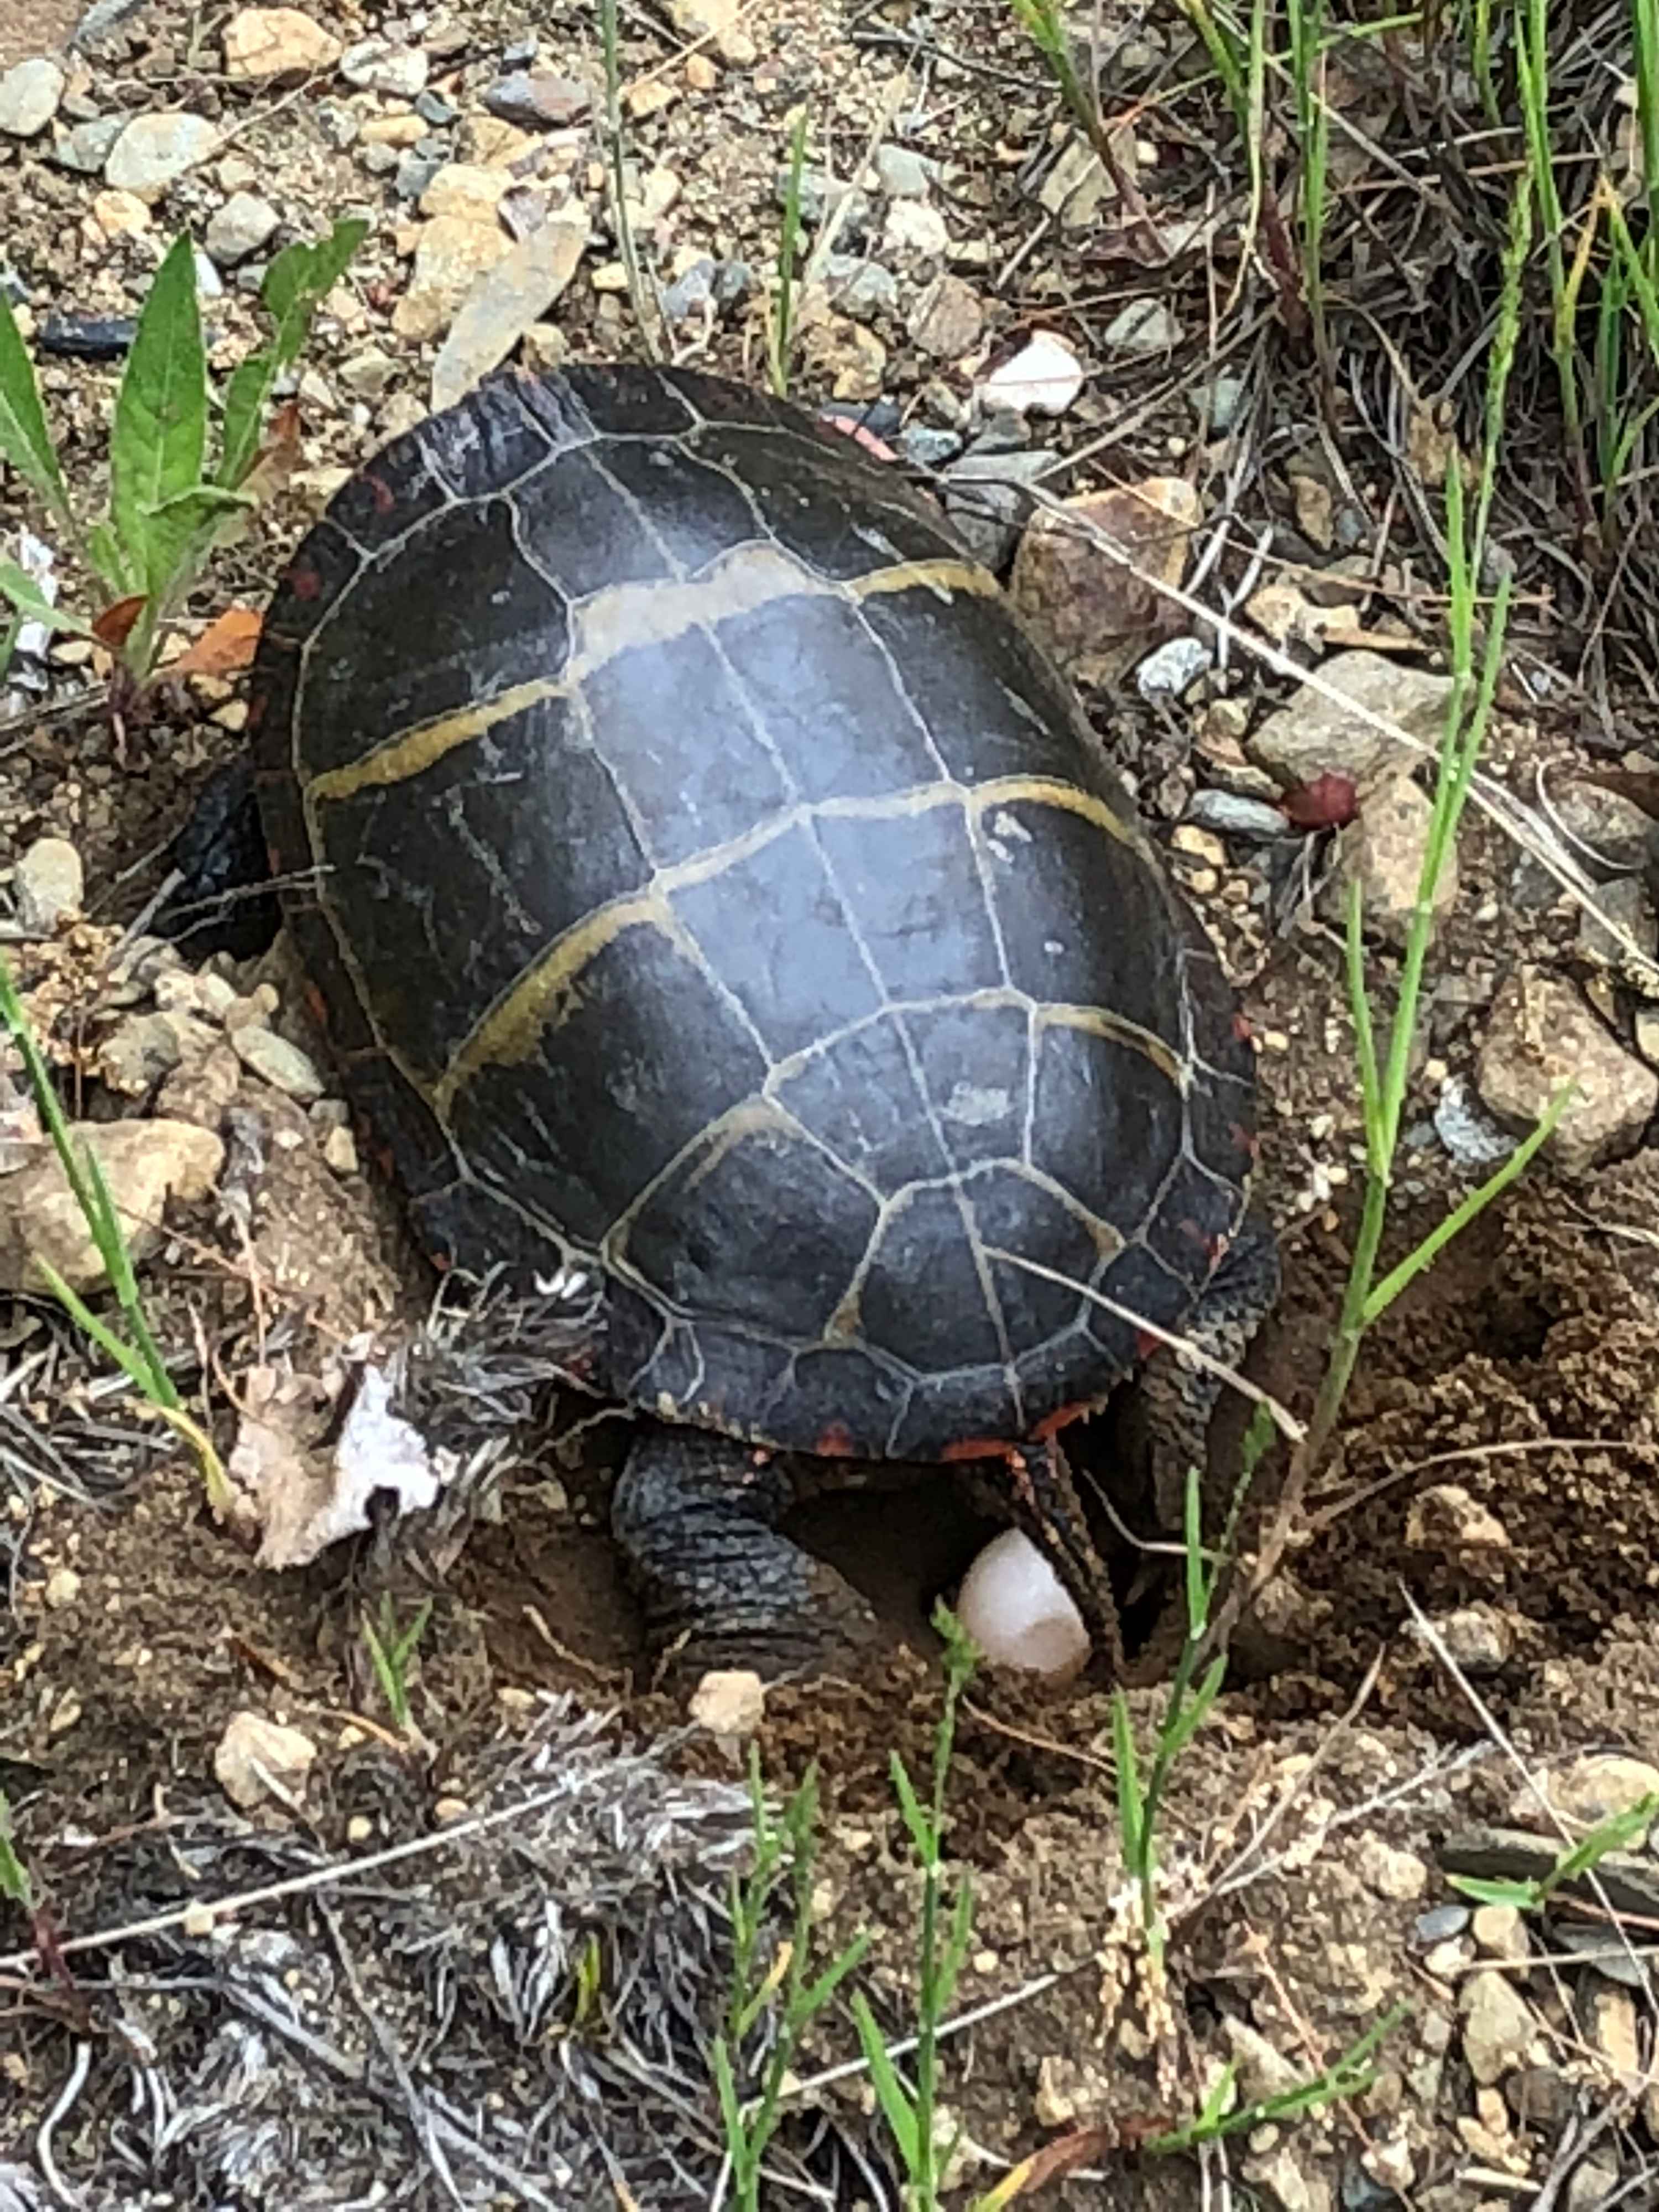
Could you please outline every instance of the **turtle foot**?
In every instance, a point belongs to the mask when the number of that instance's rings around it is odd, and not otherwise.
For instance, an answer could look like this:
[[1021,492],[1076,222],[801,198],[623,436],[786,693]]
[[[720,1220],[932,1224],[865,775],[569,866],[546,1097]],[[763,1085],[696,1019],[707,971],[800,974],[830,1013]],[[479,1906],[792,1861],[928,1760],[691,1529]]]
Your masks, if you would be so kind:
[[878,1639],[879,1627],[869,1604],[838,1573],[779,1533],[777,1525],[796,1499],[796,1482],[785,1460],[722,1436],[665,1425],[642,1430],[619,1477],[612,1504],[612,1531],[641,1600],[650,1642],[679,1676],[719,1668],[750,1668],[766,1679],[825,1669]]

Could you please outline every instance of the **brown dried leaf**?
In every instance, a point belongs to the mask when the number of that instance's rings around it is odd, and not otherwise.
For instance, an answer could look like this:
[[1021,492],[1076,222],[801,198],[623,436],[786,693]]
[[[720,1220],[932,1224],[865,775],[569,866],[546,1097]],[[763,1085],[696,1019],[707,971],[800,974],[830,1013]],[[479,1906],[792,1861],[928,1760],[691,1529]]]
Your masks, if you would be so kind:
[[167,665],[168,677],[191,675],[226,676],[249,666],[255,656],[261,629],[261,617],[255,610],[236,605],[227,610],[182,654]]

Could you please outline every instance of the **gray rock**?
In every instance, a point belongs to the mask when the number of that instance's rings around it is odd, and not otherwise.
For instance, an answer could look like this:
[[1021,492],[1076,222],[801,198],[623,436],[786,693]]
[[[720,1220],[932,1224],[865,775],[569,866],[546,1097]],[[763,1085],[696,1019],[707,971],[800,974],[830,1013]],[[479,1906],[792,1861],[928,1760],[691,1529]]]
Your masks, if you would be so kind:
[[939,173],[939,163],[901,145],[887,143],[878,148],[873,162],[881,191],[890,198],[926,198]]
[[417,116],[434,129],[449,129],[459,124],[461,111],[439,92],[429,88],[419,95],[414,104]]
[[1222,371],[1194,392],[1194,403],[1202,420],[1212,431],[1224,434],[1233,428],[1249,387],[1248,379],[1236,374]]
[[534,131],[572,126],[584,119],[592,106],[592,87],[579,79],[545,72],[520,71],[498,80],[483,94],[483,106],[490,114],[525,129]]
[[1632,872],[1643,867],[1652,843],[1659,839],[1659,829],[1630,798],[1587,783],[1569,782],[1550,791],[1549,798],[1561,830],[1579,847],[1581,857],[1607,870]]
[[901,432],[895,441],[898,450],[913,466],[928,471],[941,469],[961,452],[962,441],[959,434],[947,429],[922,424],[912,424]]
[[66,82],[64,71],[48,58],[23,60],[0,76],[0,132],[19,138],[32,138],[46,128],[58,111]]
[[1290,789],[1310,782],[1327,771],[1346,775],[1357,784],[1366,781],[1386,764],[1408,766],[1421,757],[1369,718],[1399,725],[1407,736],[1434,746],[1440,738],[1450,681],[1362,648],[1341,652],[1323,664],[1320,672],[1323,686],[1339,695],[1334,701],[1310,684],[1262,722],[1246,744],[1250,757]]
[[915,199],[901,199],[890,203],[883,228],[882,243],[884,250],[897,253],[909,253],[926,259],[940,259],[948,252],[951,240],[944,216],[933,205]]
[[1461,1936],[1469,1925],[1472,1917],[1470,1907],[1460,1905],[1446,1905],[1433,1908],[1419,1916],[1413,1926],[1413,1942],[1420,1948],[1426,1949]]
[[211,1047],[215,1033],[208,1024],[179,1015],[159,1012],[128,1015],[100,1044],[95,1062],[100,1080],[125,1096],[139,1097],[161,1082],[185,1057],[180,1024],[187,1020],[199,1035],[204,1053]]
[[750,294],[754,286],[753,272],[749,264],[739,258],[727,258],[718,263],[714,284],[714,295],[716,304],[723,308],[738,305]]
[[1580,908],[1578,925],[1578,950],[1581,957],[1594,965],[1622,972],[1633,963],[1620,941],[1596,915],[1632,938],[1639,948],[1650,957],[1659,947],[1659,927],[1647,887],[1638,876],[1620,877],[1597,888],[1595,893],[1595,915]]
[[893,272],[880,263],[858,255],[832,254],[826,258],[824,273],[831,302],[852,317],[866,319],[875,313],[896,313],[899,297],[898,282]]
[[254,194],[240,191],[233,193],[210,219],[205,230],[205,246],[214,262],[222,267],[231,267],[259,252],[270,240],[282,221],[277,210],[267,201]]
[[[872,213],[870,198],[823,168],[809,164],[803,166],[799,184],[799,207],[802,222],[815,226],[851,198],[838,228],[838,235],[843,239],[861,234],[868,227]],[[790,172],[786,167],[776,173],[775,189],[778,207],[786,208],[788,202]]]
[[242,1063],[278,1091],[304,1103],[322,1097],[325,1086],[314,1064],[301,1049],[270,1030],[252,1023],[229,1032],[231,1044]]
[[361,118],[356,110],[339,101],[326,100],[319,103],[314,112],[319,129],[326,143],[336,150],[346,150],[357,140],[361,126]]
[[1219,835],[1240,836],[1261,843],[1274,843],[1291,834],[1285,817],[1279,808],[1266,801],[1217,788],[1206,787],[1196,791],[1188,803],[1184,818]]
[[75,847],[64,839],[47,836],[33,843],[16,862],[13,886],[18,923],[26,936],[45,938],[53,935],[62,923],[81,913],[84,894],[84,875],[81,859]]
[[356,398],[374,399],[381,397],[397,374],[398,364],[394,358],[378,347],[371,346],[343,360],[336,369],[336,377],[341,386]]
[[426,88],[429,66],[427,55],[420,47],[405,46],[388,40],[371,38],[352,44],[341,56],[338,70],[347,82],[359,88],[372,90],[411,101]]
[[140,12],[147,0],[95,0],[80,16],[70,42],[76,49],[94,49],[113,31]]
[[1553,2136],[1566,2121],[1574,2106],[1577,2093],[1577,2085],[1567,2076],[1547,2065],[1523,2067],[1509,2075],[1504,2084],[1504,2096],[1518,2123]]
[[994,570],[1001,568],[1012,554],[1032,505],[1029,487],[1042,477],[1053,459],[1043,450],[1028,450],[992,453],[969,453],[945,471],[941,485],[945,512],[975,556]]
[[909,337],[922,352],[941,360],[958,360],[979,344],[984,331],[984,311],[978,295],[963,279],[947,273],[935,278],[919,300],[908,324]]
[[1214,665],[1214,648],[1206,640],[1188,633],[1167,641],[1139,661],[1134,671],[1136,686],[1143,698],[1178,698]]
[[435,154],[425,153],[417,147],[404,153],[397,162],[392,190],[399,198],[414,204],[421,199],[447,161],[447,155],[441,151]]
[[1506,1158],[1514,1148],[1514,1137],[1493,1125],[1480,1110],[1463,1077],[1449,1074],[1443,1085],[1431,1126],[1449,1155],[1459,1165],[1470,1168],[1486,1168]]
[[1103,344],[1109,349],[1137,356],[1169,352],[1181,343],[1183,334],[1182,325],[1170,308],[1161,301],[1148,299],[1132,302],[1110,320],[1103,335]]
[[112,115],[81,122],[60,135],[54,146],[52,158],[61,167],[78,173],[97,175],[103,172],[113,145],[125,129],[127,118],[122,115]]
[[125,125],[111,150],[105,173],[108,185],[141,197],[159,197],[171,183],[210,156],[217,146],[219,134],[213,123],[186,111],[137,116]]
[[664,314],[670,322],[678,322],[714,305],[716,263],[710,258],[705,258],[694,264],[662,291],[661,303]]
[[404,157],[395,147],[380,142],[370,142],[363,146],[358,158],[363,169],[372,175],[386,175],[398,170]]

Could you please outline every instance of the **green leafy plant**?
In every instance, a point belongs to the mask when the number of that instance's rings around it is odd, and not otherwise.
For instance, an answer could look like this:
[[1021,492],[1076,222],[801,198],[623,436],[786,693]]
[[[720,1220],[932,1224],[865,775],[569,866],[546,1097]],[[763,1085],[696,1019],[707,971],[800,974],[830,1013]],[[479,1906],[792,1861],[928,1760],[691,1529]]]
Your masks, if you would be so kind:
[[[764,2157],[780,2122],[788,2070],[805,2028],[865,1955],[869,1938],[860,1934],[815,1976],[811,1972],[814,1877],[817,1848],[818,1796],[816,1766],[811,1767],[777,1820],[767,1802],[757,1752],[751,1744],[749,1772],[755,1850],[747,1871],[732,1878],[730,1906],[733,1940],[733,1964],[724,2031],[714,2043],[712,2060],[738,2212],[758,2212]],[[754,2030],[769,2007],[772,2032],[755,2094],[746,2102],[739,2092],[738,2069]],[[766,1940],[774,1896],[786,1881],[793,1902],[791,1929],[768,1959]]]
[[97,603],[88,614],[48,603],[32,578],[15,562],[0,560],[0,594],[21,617],[118,643],[127,675],[139,684],[151,676],[164,625],[182,603],[216,546],[234,532],[257,497],[257,476],[276,380],[299,358],[318,307],[348,265],[367,230],[364,221],[337,222],[326,240],[290,245],[271,262],[260,297],[276,327],[269,343],[238,365],[225,386],[216,462],[209,458],[210,394],[191,241],[183,235],[170,246],[149,288],[118,387],[111,429],[109,504],[104,517],[87,523],[72,501],[43,406],[35,372],[9,301],[0,290],[0,453],[25,479],[97,587]]
[[407,1623],[399,1628],[391,1592],[381,1593],[378,1626],[365,1613],[361,1629],[376,1680],[398,1733],[408,1738],[411,1733],[411,1713],[409,1693],[409,1672],[432,1613],[432,1600],[422,1599]]
[[33,1889],[28,1872],[15,1847],[15,1831],[9,1802],[4,1792],[0,1790],[0,1897],[27,1911],[33,1905]]
[[233,1501],[225,1473],[208,1433],[185,1410],[149,1325],[124,1231],[96,1154],[89,1146],[77,1151],[51,1076],[7,965],[0,957],[0,1020],[17,1047],[38,1108],[67,1182],[100,1259],[125,1328],[125,1336],[93,1312],[77,1291],[40,1255],[33,1260],[40,1275],[76,1325],[117,1364],[162,1420],[187,1443],[198,1461],[210,1506],[222,1518],[229,1513]]
[[1547,1875],[1509,1880],[1453,1875],[1447,1877],[1452,1887],[1482,1905],[1507,1905],[1526,1913],[1540,1911],[1559,1888],[1572,1883],[1593,1870],[1608,1854],[1631,1847],[1659,1814],[1659,1793],[1646,1795],[1637,1802],[1597,1824],[1579,1841],[1562,1851]]
[[769,378],[774,393],[781,398],[788,397],[793,371],[797,307],[795,272],[799,260],[802,234],[801,198],[809,131],[809,114],[805,106],[797,112],[792,129],[785,186],[785,200],[780,234],[775,296],[768,305],[767,335]]

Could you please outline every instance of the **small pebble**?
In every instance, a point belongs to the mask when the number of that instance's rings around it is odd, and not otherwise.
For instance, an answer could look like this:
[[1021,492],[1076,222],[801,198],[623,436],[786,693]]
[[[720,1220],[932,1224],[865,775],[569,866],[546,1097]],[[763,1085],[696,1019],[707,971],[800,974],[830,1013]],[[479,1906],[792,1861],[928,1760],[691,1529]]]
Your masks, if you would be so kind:
[[19,138],[31,138],[45,129],[58,111],[66,82],[63,70],[49,58],[39,58],[21,61],[0,76],[0,132]]
[[229,1032],[233,1045],[242,1063],[275,1088],[303,1103],[321,1097],[325,1085],[313,1063],[304,1052],[276,1032],[257,1024],[246,1024]]
[[355,1139],[349,1127],[337,1126],[330,1130],[322,1146],[323,1159],[331,1171],[343,1177],[357,1173],[359,1165],[359,1157]]
[[81,912],[85,890],[82,863],[75,847],[64,839],[48,836],[37,840],[19,860],[15,869],[13,888],[19,925],[26,935],[42,938],[52,936],[63,922]]
[[1473,1916],[1470,1907],[1462,1905],[1449,1904],[1433,1908],[1419,1916],[1413,1926],[1413,1942],[1419,1947],[1426,1949],[1460,1936],[1469,1926]]

